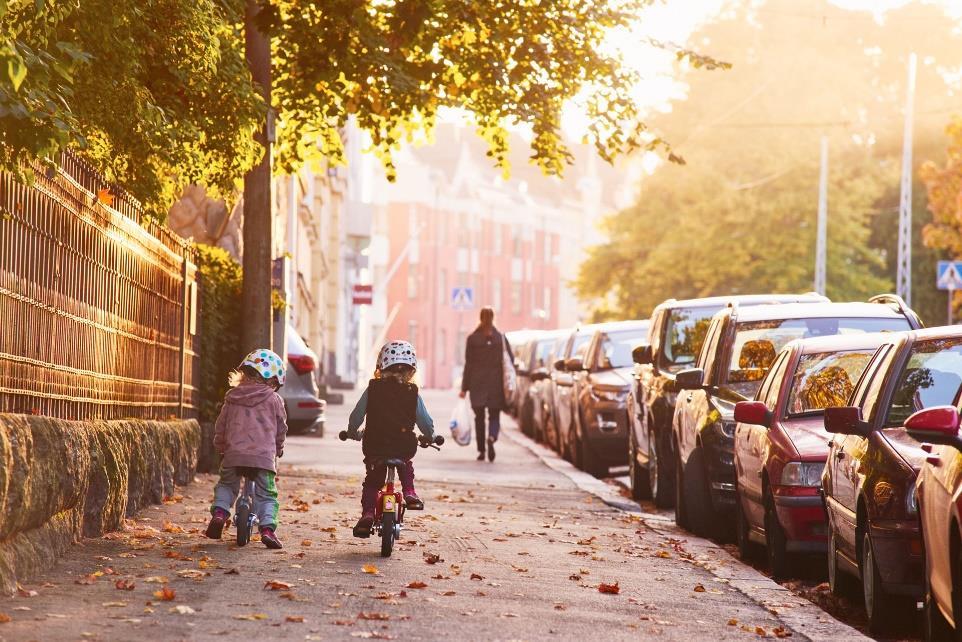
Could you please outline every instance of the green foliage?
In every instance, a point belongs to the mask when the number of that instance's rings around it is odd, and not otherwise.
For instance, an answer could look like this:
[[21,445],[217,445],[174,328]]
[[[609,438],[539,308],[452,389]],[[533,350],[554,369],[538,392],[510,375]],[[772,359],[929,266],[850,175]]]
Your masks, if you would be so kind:
[[201,336],[199,367],[200,421],[214,421],[228,387],[228,375],[244,357],[240,337],[242,320],[241,305],[242,268],[224,249],[201,245],[197,245],[200,289],[199,304]]
[[23,161],[37,157],[51,159],[68,144],[78,148],[112,181],[121,183],[144,202],[150,212],[163,218],[174,194],[187,182],[204,183],[216,193],[232,193],[240,176],[258,159],[261,150],[251,138],[265,111],[251,83],[243,54],[243,36],[231,3],[214,0],[153,0],[121,4],[110,0],[76,0],[64,2],[16,2],[0,12],[0,60],[6,73],[0,74],[0,168],[16,171]]
[[[893,12],[880,24],[868,13],[846,11],[825,0],[800,10],[794,0],[735,1],[721,17],[693,35],[691,42],[710,42],[713,53],[734,63],[725,74],[690,74],[688,98],[674,103],[671,112],[650,119],[688,160],[684,168],[664,164],[642,182],[638,204],[604,222],[610,242],[593,249],[575,284],[582,298],[595,302],[596,317],[644,316],[664,298],[733,293],[807,291],[813,288],[819,140],[825,134],[830,139],[827,294],[835,300],[859,299],[894,288],[898,193],[906,55],[913,49],[928,63],[920,65],[916,118],[916,149],[929,145],[938,108],[944,108],[945,81],[937,69],[956,64],[962,37],[938,7],[915,4]],[[928,255],[916,236],[914,303],[930,301],[933,288]],[[926,307],[922,317],[937,319]]]
[[[343,147],[339,132],[351,117],[372,136],[374,150],[383,160],[390,179],[394,175],[391,154],[415,129],[430,131],[440,107],[462,108],[474,116],[478,131],[489,144],[488,156],[507,170],[506,123],[530,125],[532,158],[546,173],[559,174],[572,157],[560,134],[560,113],[565,102],[586,90],[586,106],[592,122],[588,138],[604,159],[641,148],[652,149],[667,147],[662,139],[649,135],[628,90],[640,79],[603,45],[607,32],[627,26],[651,0],[570,0],[465,2],[461,0],[401,0],[386,2],[346,0],[306,3],[295,0],[275,0],[271,27],[275,36],[276,75],[274,89],[281,120],[280,161],[284,169],[292,169],[319,144],[322,155],[342,162]],[[708,67],[725,65],[682,49],[678,56]]]

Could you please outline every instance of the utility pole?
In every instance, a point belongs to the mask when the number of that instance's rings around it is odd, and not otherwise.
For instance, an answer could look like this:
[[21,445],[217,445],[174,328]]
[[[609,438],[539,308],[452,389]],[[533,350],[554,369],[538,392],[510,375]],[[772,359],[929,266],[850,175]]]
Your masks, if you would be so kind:
[[817,223],[816,253],[814,289],[818,294],[826,295],[826,266],[827,244],[827,223],[828,157],[828,136],[821,136],[821,155]]
[[256,27],[256,19],[262,9],[259,0],[246,0],[245,15],[245,54],[252,78],[268,109],[264,125],[254,138],[265,148],[260,162],[247,173],[244,180],[243,261],[242,305],[243,309],[242,341],[244,350],[272,346],[272,244],[271,146],[274,137],[273,114],[271,107],[271,55],[269,38]]
[[911,306],[911,248],[912,226],[912,186],[913,172],[912,163],[914,98],[916,79],[916,55],[913,51],[909,57],[903,147],[898,237],[897,276],[897,294],[903,298]]

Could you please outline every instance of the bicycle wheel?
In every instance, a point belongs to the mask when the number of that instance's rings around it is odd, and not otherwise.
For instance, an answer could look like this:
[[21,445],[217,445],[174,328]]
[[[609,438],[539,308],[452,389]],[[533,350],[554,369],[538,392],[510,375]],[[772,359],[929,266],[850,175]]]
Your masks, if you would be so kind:
[[238,546],[244,546],[249,542],[251,533],[250,506],[243,502],[238,504],[235,516],[236,531],[236,539]]
[[391,513],[384,513],[382,517],[381,534],[382,541],[381,546],[381,557],[391,557],[395,535],[395,525],[396,515],[392,511]]

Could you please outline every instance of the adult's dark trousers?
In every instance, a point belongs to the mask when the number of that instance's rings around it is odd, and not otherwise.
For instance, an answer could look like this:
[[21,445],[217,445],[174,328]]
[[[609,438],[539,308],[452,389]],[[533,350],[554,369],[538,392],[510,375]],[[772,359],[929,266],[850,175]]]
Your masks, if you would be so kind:
[[[500,429],[500,408],[479,406],[473,408],[475,419],[476,439],[479,452],[485,452],[487,440],[486,435],[490,437],[492,441],[497,441]],[[486,416],[487,411],[487,427],[485,422]]]

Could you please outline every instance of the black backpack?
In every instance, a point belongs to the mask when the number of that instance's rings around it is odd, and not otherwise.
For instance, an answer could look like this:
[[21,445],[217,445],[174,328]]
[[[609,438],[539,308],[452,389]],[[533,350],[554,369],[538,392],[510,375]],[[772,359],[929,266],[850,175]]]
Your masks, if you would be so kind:
[[370,380],[368,388],[368,398],[365,430],[362,445],[362,451],[366,457],[411,459],[416,454],[418,443],[414,432],[417,408],[418,388],[414,383],[404,383],[392,378]]

